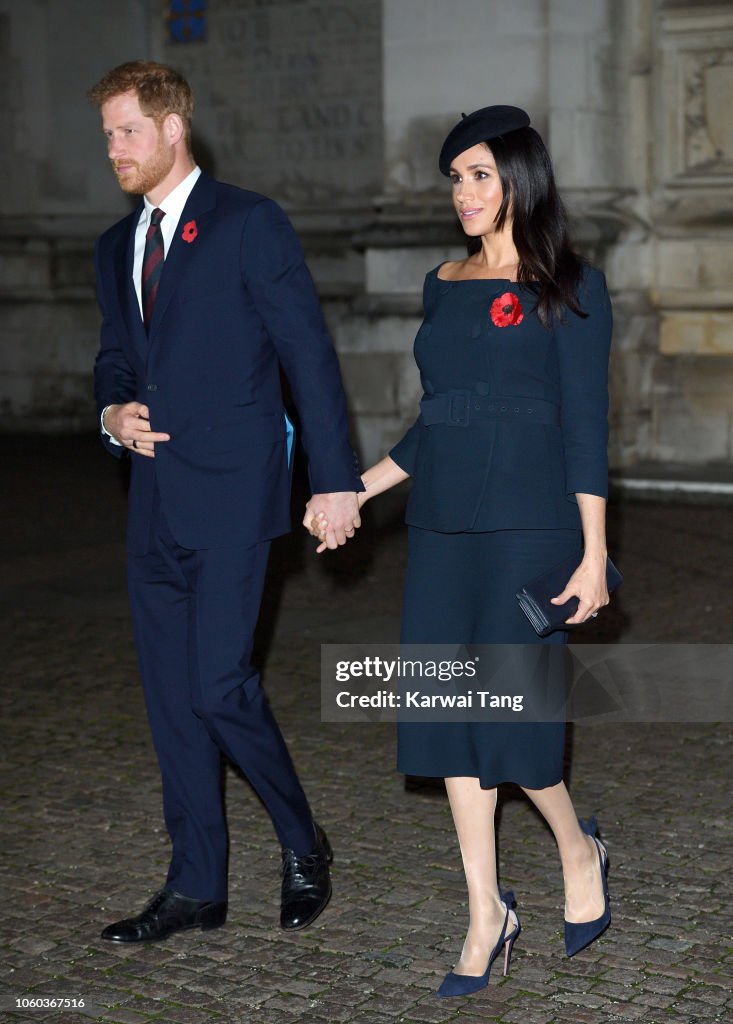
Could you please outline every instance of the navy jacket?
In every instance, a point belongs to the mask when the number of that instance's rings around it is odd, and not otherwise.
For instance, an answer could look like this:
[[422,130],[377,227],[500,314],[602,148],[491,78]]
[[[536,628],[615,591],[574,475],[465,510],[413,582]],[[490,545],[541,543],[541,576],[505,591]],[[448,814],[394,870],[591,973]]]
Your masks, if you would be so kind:
[[[209,548],[253,543],[288,532],[290,483],[279,363],[286,373],[299,414],[313,492],[363,490],[355,454],[349,442],[346,404],[337,360],[298,240],[285,213],[267,197],[214,181],[202,173],[190,194],[166,257],[149,332],[145,331],[132,281],[135,231],[142,207],[109,229],[98,241],[95,253],[98,296],[103,318],[100,349],[95,366],[95,395],[100,411],[108,404],[138,401],[149,406],[151,429],[170,433],[171,441],[157,445],[155,459],[133,456],[127,543],[132,551],[146,550],[155,487],[175,540],[186,548]],[[194,219],[197,235],[190,243],[182,237],[183,226]],[[109,451],[118,457],[125,450],[106,442]]]
[[579,292],[580,307],[589,315],[585,319],[567,310],[562,322],[545,329],[534,311],[536,298],[531,288],[505,280],[441,281],[437,267],[426,276],[424,291],[424,321],[416,337],[414,349],[424,391],[420,415],[405,436],[388,454],[414,479],[405,518],[410,525],[442,532],[474,532],[504,529],[580,528],[576,492],[607,496],[608,362],[612,323],[610,303],[603,273],[587,266]]

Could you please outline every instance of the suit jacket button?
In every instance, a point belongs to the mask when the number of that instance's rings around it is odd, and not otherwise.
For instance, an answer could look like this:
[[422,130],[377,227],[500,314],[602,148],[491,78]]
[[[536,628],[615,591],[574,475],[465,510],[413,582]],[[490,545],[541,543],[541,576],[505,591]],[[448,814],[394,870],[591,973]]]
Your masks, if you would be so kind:
[[153,392],[158,390],[158,388],[157,384],[149,384],[151,383],[147,384],[147,390]]

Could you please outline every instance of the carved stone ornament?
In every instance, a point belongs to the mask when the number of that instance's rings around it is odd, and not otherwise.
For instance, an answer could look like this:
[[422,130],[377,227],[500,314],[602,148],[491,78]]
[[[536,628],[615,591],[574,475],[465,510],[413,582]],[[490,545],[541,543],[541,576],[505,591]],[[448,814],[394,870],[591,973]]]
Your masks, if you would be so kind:
[[733,118],[730,113],[733,100],[733,52],[727,50],[687,52],[683,59],[685,127],[683,145],[685,172],[727,174],[733,173]]

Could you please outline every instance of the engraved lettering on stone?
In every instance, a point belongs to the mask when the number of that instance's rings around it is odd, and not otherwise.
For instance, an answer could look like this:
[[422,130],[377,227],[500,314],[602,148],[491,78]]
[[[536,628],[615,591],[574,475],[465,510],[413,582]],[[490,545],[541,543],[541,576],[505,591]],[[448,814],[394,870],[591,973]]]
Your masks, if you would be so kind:
[[164,55],[190,76],[197,93],[197,123],[201,138],[214,157],[217,176],[294,203],[332,203],[379,191],[382,169],[381,53],[381,5],[355,0],[273,0],[211,0],[209,7],[209,44],[189,59],[179,50]]

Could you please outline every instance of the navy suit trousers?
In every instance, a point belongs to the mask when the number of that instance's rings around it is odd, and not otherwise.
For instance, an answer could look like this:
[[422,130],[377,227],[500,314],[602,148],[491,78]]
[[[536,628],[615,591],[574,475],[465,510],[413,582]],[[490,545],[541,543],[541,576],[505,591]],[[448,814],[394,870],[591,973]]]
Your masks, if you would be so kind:
[[264,803],[281,843],[304,855],[314,847],[312,815],[284,741],[250,661],[254,631],[258,617],[269,550],[269,540],[248,546],[199,550],[184,549],[175,542],[156,499],[148,553],[128,556],[128,580],[134,631],[151,730],[162,773],[165,821],[173,846],[167,885],[190,898],[219,901],[227,899],[227,834],[221,785],[221,753],[240,768]]

